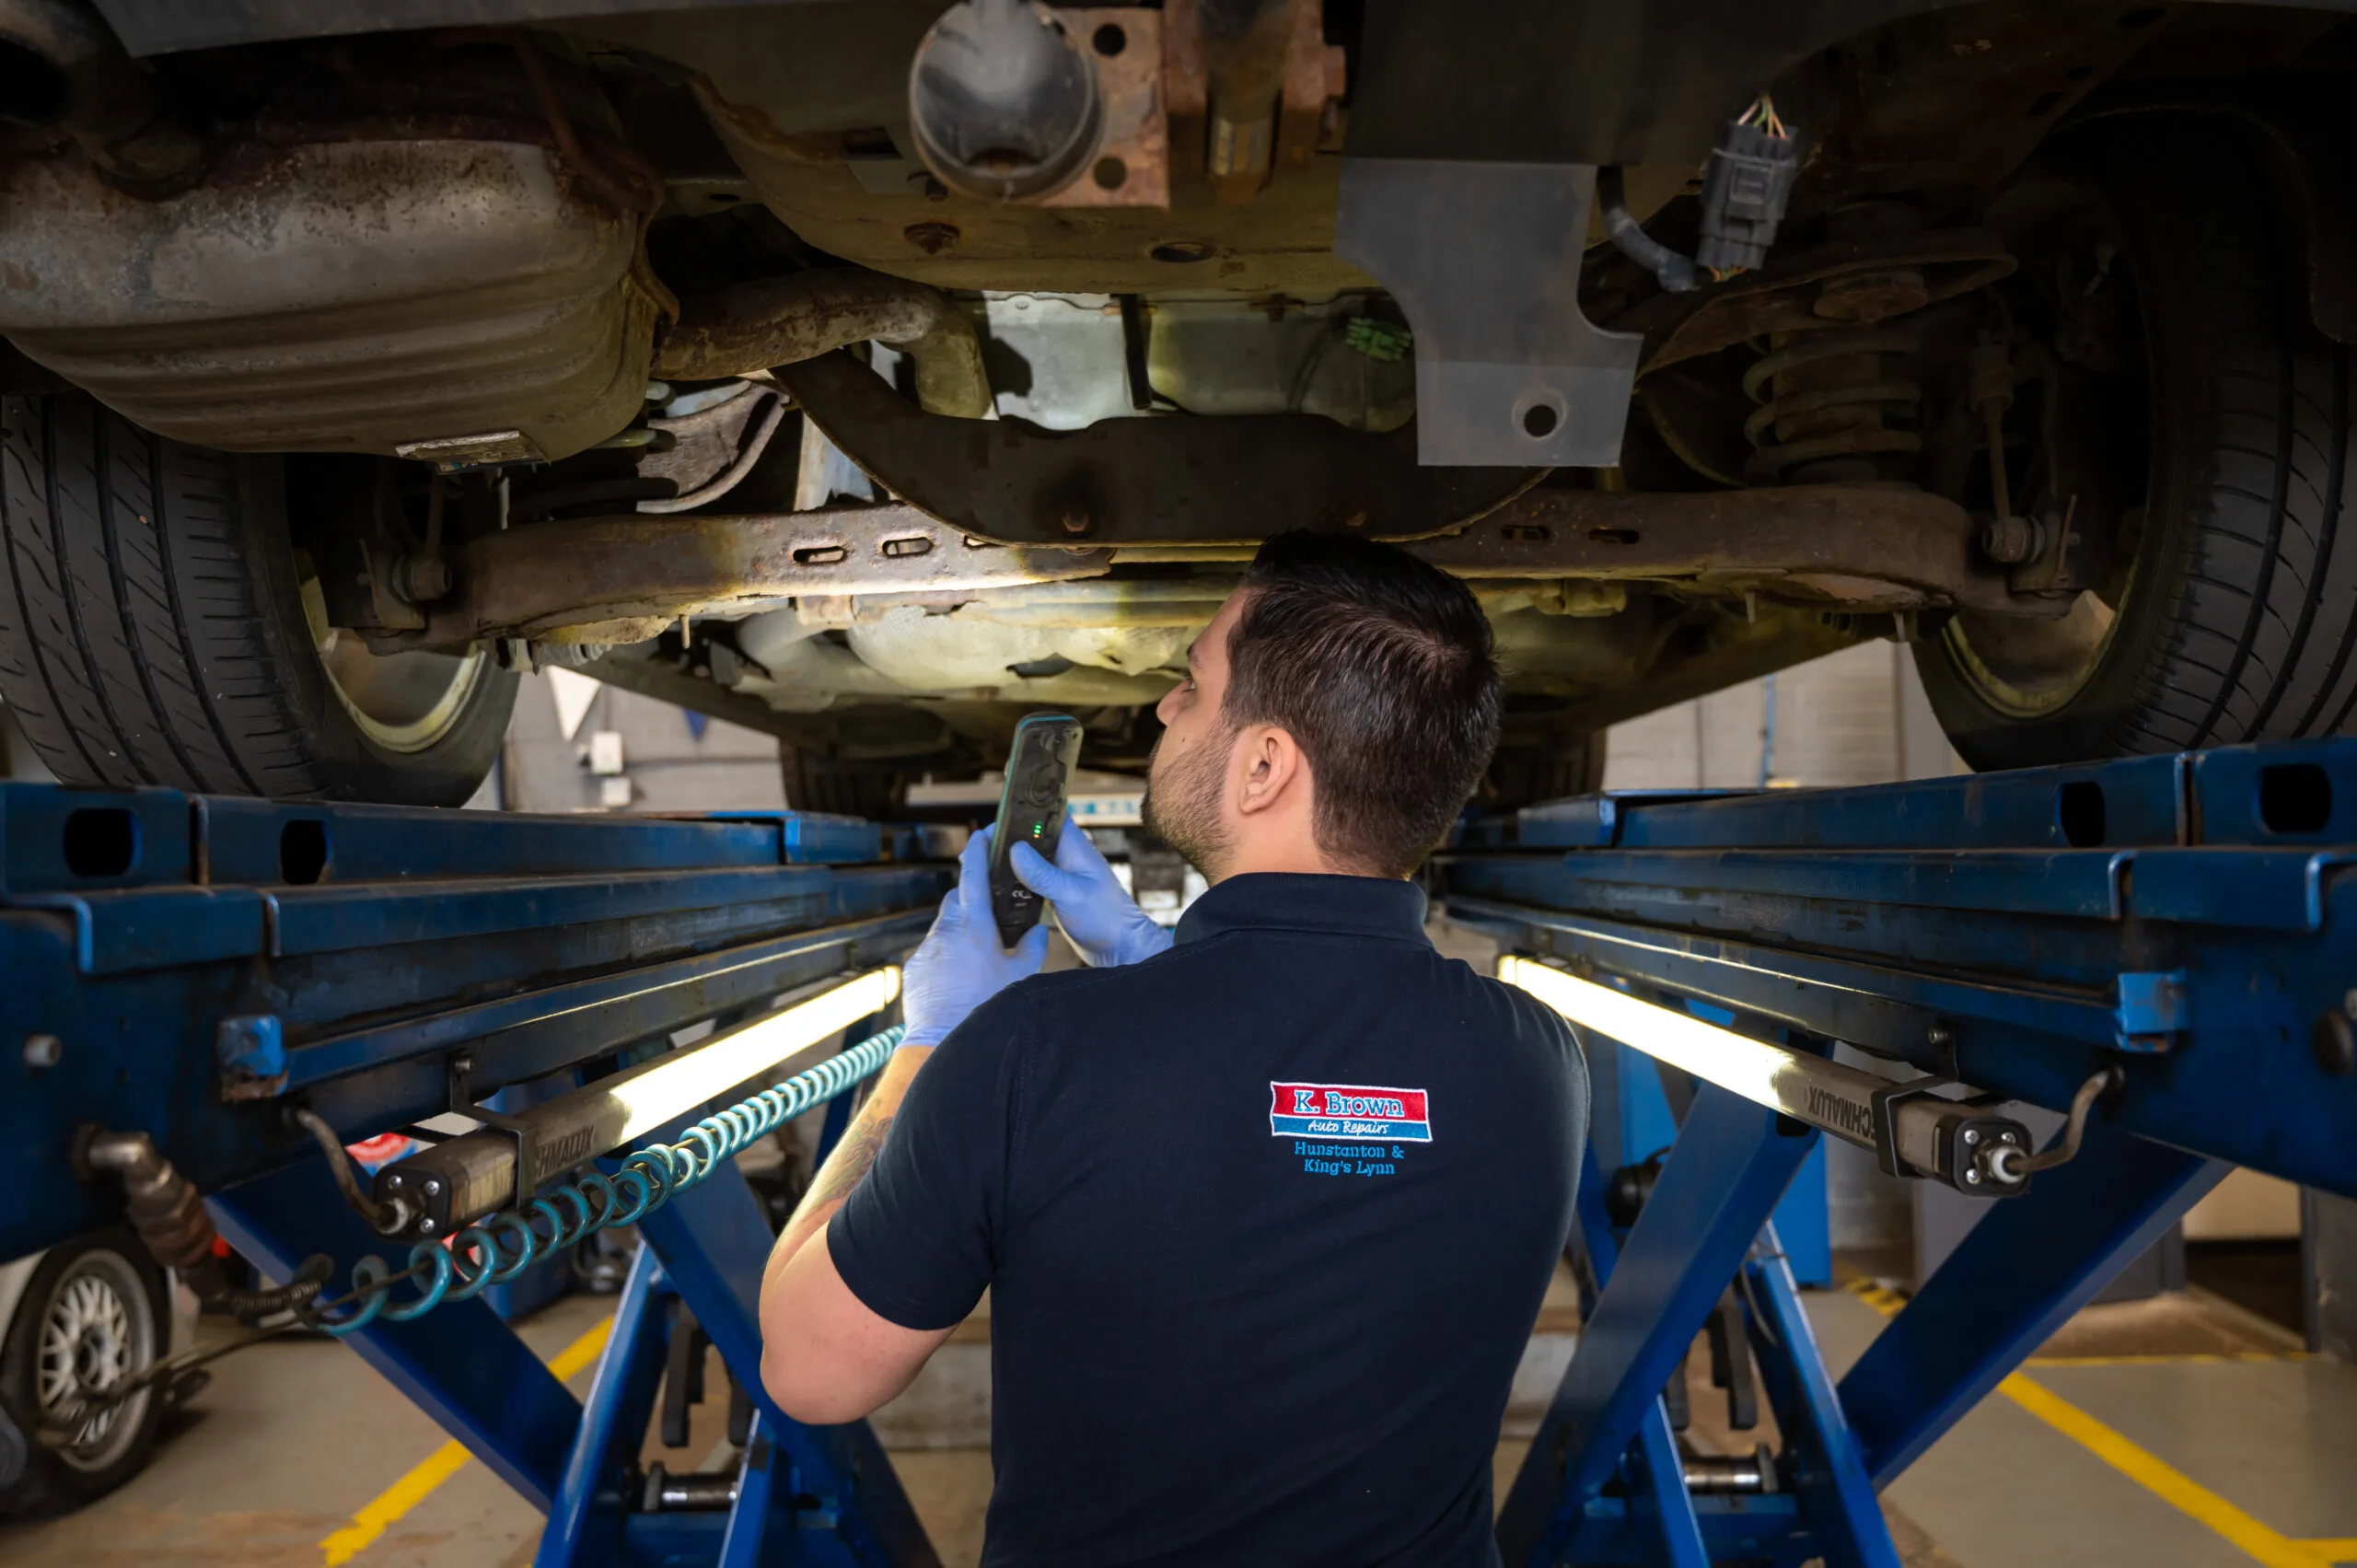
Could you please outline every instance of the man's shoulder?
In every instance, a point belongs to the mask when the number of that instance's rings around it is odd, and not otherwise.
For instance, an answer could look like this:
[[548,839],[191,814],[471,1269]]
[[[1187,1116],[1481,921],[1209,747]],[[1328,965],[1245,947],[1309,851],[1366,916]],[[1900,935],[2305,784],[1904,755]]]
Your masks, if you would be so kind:
[[1476,980],[1487,993],[1522,1016],[1544,1020],[1555,1030],[1568,1029],[1561,1014],[1527,990],[1489,975],[1476,972]]
[[1466,967],[1475,992],[1504,1020],[1510,1020],[1515,1033],[1530,1040],[1547,1043],[1573,1055],[1578,1055],[1574,1034],[1562,1016],[1527,991]]
[[1087,968],[1035,973],[1009,984],[978,1005],[949,1037],[952,1042],[971,1035],[977,1043],[984,1037],[1002,1045],[1013,1045],[1044,1030],[1052,1034],[1054,1022],[1097,1004],[1092,994],[1137,983],[1136,971],[1156,960],[1147,960],[1143,964],[1099,969]]

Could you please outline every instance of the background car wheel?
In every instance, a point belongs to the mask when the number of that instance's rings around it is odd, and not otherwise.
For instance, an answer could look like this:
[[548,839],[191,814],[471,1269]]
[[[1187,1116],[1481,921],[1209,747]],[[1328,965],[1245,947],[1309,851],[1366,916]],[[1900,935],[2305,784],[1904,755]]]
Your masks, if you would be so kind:
[[1961,757],[1981,770],[2341,732],[2357,698],[2357,525],[2348,524],[2351,353],[2312,326],[2293,248],[2225,117],[2151,117],[2100,122],[2076,134],[1992,204],[1991,218],[2022,262],[2003,294],[2019,331],[2048,356],[2041,394],[2018,348],[2010,461],[2050,517],[2096,535],[2102,581],[2078,593],[2060,621],[1959,616],[1915,646],[1931,704]]
[[323,602],[288,534],[284,462],[194,448],[145,433],[82,394],[0,399],[0,691],[32,746],[63,782],[102,788],[158,784],[207,793],[457,806],[471,796],[496,759],[513,703],[517,679],[482,648],[463,656],[418,652],[379,656],[326,623]]
[[840,759],[781,740],[778,748],[786,804],[794,810],[862,817],[873,820],[885,820],[897,813],[905,797],[912,771],[900,761]]
[[1597,792],[1602,788],[1607,738],[1601,731],[1580,741],[1532,744],[1502,743],[1493,758],[1476,804],[1486,809],[1508,810],[1540,802]]
[[164,1404],[161,1389],[149,1388],[72,1422],[72,1441],[52,1448],[33,1436],[46,1418],[143,1370],[166,1350],[166,1279],[129,1231],[111,1231],[58,1247],[42,1258],[0,1343],[0,1401],[29,1439],[29,1459],[24,1477],[0,1493],[0,1513],[38,1513],[71,1509],[108,1493],[144,1468],[152,1450]]

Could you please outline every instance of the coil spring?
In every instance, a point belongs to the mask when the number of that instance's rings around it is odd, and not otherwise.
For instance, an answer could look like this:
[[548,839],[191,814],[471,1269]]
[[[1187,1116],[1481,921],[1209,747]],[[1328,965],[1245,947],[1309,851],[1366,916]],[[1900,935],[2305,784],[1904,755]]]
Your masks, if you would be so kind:
[[[700,1120],[674,1144],[655,1144],[626,1156],[612,1177],[593,1172],[549,1190],[528,1203],[463,1229],[447,1241],[420,1241],[399,1275],[377,1255],[364,1256],[352,1269],[352,1291],[333,1304],[351,1307],[343,1317],[314,1318],[313,1325],[331,1336],[349,1335],[378,1320],[407,1322],[447,1302],[466,1301],[493,1284],[506,1283],[532,1266],[600,1230],[634,1224],[710,1176],[723,1162],[803,1112],[848,1090],[880,1069],[906,1031],[896,1025],[795,1076]],[[391,1285],[404,1278],[421,1281],[416,1297],[398,1304],[391,1300]]]
[[[1746,392],[1762,405],[1746,421],[1745,435],[1757,449],[1752,463],[1759,478],[1778,478],[1812,464],[1920,452],[1922,441],[1914,432],[1887,426],[1887,413],[1912,414],[1923,396],[1920,384],[1893,372],[1886,356],[1913,354],[1919,346],[1911,331],[1885,328],[1855,328],[1809,333],[1764,355],[1747,369],[1741,382]],[[1856,478],[1855,473],[1791,474],[1791,478]]]

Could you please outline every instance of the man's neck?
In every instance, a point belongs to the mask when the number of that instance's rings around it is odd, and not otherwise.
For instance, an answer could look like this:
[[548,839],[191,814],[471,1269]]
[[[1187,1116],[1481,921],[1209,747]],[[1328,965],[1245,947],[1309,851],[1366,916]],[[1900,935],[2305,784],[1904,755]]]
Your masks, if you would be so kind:
[[1287,837],[1261,842],[1239,842],[1212,881],[1223,881],[1237,876],[1258,873],[1352,876],[1364,877],[1376,875],[1362,866],[1339,863],[1322,852],[1315,842]]

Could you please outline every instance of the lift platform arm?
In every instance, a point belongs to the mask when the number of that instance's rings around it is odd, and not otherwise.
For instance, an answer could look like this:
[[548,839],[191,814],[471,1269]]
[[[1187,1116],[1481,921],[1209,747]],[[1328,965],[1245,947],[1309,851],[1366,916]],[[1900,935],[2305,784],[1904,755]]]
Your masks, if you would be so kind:
[[[2357,1191],[2357,741],[2227,750],[1856,790],[1585,797],[1471,825],[1434,873],[1446,912],[1501,938],[1504,973],[1593,1036],[1654,1055],[1683,1083],[1681,1131],[1634,1215],[1610,1213],[1592,1158],[1577,1204],[1584,1333],[1499,1521],[1508,1562],[1523,1565],[1762,1561],[1897,1568],[1875,1495],[2236,1163],[2352,1196]],[[116,1219],[123,1189],[91,1158],[93,1128],[138,1138],[203,1188],[225,1234],[282,1280],[318,1252],[348,1261],[396,1231],[425,1249],[466,1225],[531,1228],[516,1202],[656,1167],[698,1172],[640,1218],[641,1250],[585,1407],[476,1299],[357,1326],[349,1342],[551,1517],[539,1556],[547,1568],[630,1562],[932,1564],[935,1554],[867,1427],[801,1427],[761,1396],[755,1298],[772,1227],[726,1154],[755,1129],[851,1082],[897,1038],[884,1032],[841,1057],[772,1021],[822,1004],[802,1025],[879,1031],[893,962],[916,942],[955,875],[896,829],[787,812],[697,819],[545,819],[0,786],[0,1042],[19,1053],[0,1111],[14,1179],[0,1195],[0,1257]],[[1825,1134],[1869,1146],[1892,1172],[2005,1195],[1838,1385],[1828,1376],[1768,1215]],[[727,1487],[641,1485],[634,1451],[651,1419],[674,1302],[683,1303],[755,1402],[747,1454]],[[1731,1368],[1757,1365],[1784,1448],[1720,1462],[1682,1450],[1661,1392],[1707,1319]],[[341,1196],[319,1149],[459,1108],[482,1123]],[[568,1091],[511,1118],[482,1105],[500,1086],[539,1081]],[[2033,1150],[2025,1107],[2065,1113],[2065,1132]],[[803,1086],[714,1110],[770,1073]]]
[[[586,1411],[480,1298],[420,1300],[421,1280],[355,1295],[335,1332],[552,1520],[542,1559],[571,1563],[670,1559],[783,1560],[902,1565],[935,1561],[885,1456],[864,1424],[810,1429],[784,1417],[761,1392],[754,1304],[771,1222],[727,1156],[748,1133],[874,1071],[897,1030],[838,1058],[829,1040],[877,1035],[898,990],[896,960],[920,939],[957,873],[921,855],[913,831],[792,811],[686,819],[527,816],[81,791],[0,784],[0,1121],[12,1177],[0,1195],[0,1259],[22,1255],[122,1217],[128,1169],[164,1204],[134,1218],[200,1254],[215,1225],[280,1285],[275,1299],[308,1303],[326,1274],[401,1237],[416,1260],[450,1257],[436,1239],[489,1215],[490,1236],[541,1239],[501,1255],[514,1267],[553,1238],[519,1203],[558,1215],[557,1237],[581,1234],[551,1192],[630,1183],[607,1153],[682,1139],[684,1164],[655,1156],[667,1177],[636,1225],[644,1241]],[[675,1301],[683,1301],[755,1403],[758,1435],[737,1507],[672,1509],[629,1493]],[[379,1172],[374,1194],[359,1191],[341,1146],[396,1129],[425,1136],[425,1150]],[[796,1093],[754,1097],[699,1141],[704,1112],[783,1076]],[[511,1116],[484,1102],[513,1084],[565,1089]],[[439,1143],[419,1124],[453,1111],[482,1127]]]
[[[1895,1477],[2236,1164],[2346,1195],[2357,1189],[2357,741],[2247,748],[1848,790],[1658,793],[1580,797],[1469,824],[1436,872],[1446,912],[1500,939],[1502,977],[1553,1006],[1585,1036],[1637,1050],[1697,1086],[1676,1142],[1630,1227],[1583,1190],[1580,1248],[1593,1292],[1580,1344],[1500,1518],[1509,1564],[1768,1561],[1897,1563],[1872,1492]],[[1835,1388],[1817,1354],[1766,1219],[1810,1147],[1827,1134],[1872,1149],[1885,1170],[2008,1200],[1988,1214]],[[1663,1484],[1675,1447],[1657,1413],[1662,1388],[1732,1283],[1788,1448],[1748,1496]],[[2064,1128],[2046,1150],[2030,1149],[2023,1106],[2065,1113]],[[1837,1043],[1864,1053],[1864,1065],[1831,1060]]]

